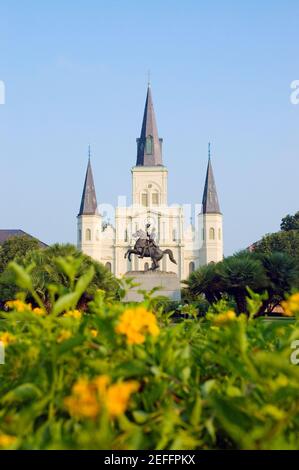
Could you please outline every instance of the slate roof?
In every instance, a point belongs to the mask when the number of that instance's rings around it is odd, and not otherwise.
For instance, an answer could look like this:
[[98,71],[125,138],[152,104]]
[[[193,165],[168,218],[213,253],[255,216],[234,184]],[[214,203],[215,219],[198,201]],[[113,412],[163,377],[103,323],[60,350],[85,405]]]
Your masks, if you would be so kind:
[[[27,233],[22,230],[18,229],[10,229],[12,230],[6,229],[0,229],[0,245],[2,244],[9,239],[16,236],[22,237],[20,236],[26,236],[32,238],[36,238],[31,235]],[[46,248],[48,245],[40,241],[39,242],[41,247]]]
[[80,209],[78,216],[87,215],[93,215],[98,214],[96,194],[92,170],[91,162],[89,158],[86,174],[84,185],[81,202]]
[[212,167],[211,158],[209,157],[208,165],[202,202],[202,213],[205,214],[210,213],[217,214],[221,214],[218,198],[215,181]]
[[[148,87],[141,132],[140,137],[137,141],[137,166],[162,166],[162,139],[159,139],[153,102],[151,88],[150,84]],[[148,139],[151,139],[151,144],[149,147],[147,144]],[[149,150],[151,146],[151,152]]]

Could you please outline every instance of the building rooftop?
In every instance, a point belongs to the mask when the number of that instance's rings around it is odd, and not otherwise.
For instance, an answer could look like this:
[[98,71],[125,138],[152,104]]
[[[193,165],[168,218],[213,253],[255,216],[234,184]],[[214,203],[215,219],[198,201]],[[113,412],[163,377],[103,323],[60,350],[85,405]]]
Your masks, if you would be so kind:
[[[18,229],[0,229],[0,245],[2,244],[9,239],[16,236],[23,237],[21,236],[26,236],[32,238],[36,238],[31,235],[27,233],[22,230]],[[40,244],[41,247],[46,248],[48,245],[38,240]]]

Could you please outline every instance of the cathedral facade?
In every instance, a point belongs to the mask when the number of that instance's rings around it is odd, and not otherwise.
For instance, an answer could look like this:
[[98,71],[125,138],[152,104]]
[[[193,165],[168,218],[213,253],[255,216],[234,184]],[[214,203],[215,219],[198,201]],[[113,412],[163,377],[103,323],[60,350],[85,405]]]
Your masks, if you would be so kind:
[[202,210],[196,217],[194,224],[186,225],[184,206],[168,205],[168,169],[163,165],[162,150],[163,140],[159,138],[153,104],[151,88],[149,84],[148,89],[140,138],[137,141],[137,158],[136,165],[131,169],[132,181],[132,202],[130,206],[115,208],[115,225],[104,223],[103,215],[99,212],[90,158],[88,164],[79,213],[77,219],[77,243],[80,250],[103,264],[118,277],[130,271],[148,270],[151,265],[149,258],[140,258],[133,256],[131,262],[124,257],[128,249],[133,248],[136,241],[134,234],[140,229],[145,229],[146,224],[151,224],[151,230],[155,233],[156,241],[162,250],[171,248],[178,265],[172,264],[168,257],[164,257],[160,265],[160,270],[175,272],[181,280],[187,279],[190,273],[199,267],[212,262],[217,262],[223,259],[223,225],[210,156],[209,157],[202,202]]

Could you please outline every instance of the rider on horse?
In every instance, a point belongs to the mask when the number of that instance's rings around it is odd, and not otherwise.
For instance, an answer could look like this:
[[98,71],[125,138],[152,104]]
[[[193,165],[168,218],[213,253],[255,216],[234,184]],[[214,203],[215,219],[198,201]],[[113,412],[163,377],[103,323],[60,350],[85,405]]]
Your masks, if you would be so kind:
[[164,250],[161,250],[155,241],[155,236],[156,236],[154,227],[151,233],[149,231],[150,226],[149,222],[146,226],[146,233],[142,230],[138,230],[133,236],[134,238],[138,238],[135,244],[134,248],[129,248],[125,254],[124,257],[129,259],[130,262],[132,254],[137,255],[141,258],[148,257],[152,259],[152,267],[149,269],[154,271],[159,268],[159,261],[164,257],[162,256],[168,255],[171,262],[177,264],[173,254],[172,250],[168,249]]
[[146,236],[147,236],[145,245],[144,246],[142,249],[141,253],[139,256],[139,258],[144,258],[145,253],[147,248],[149,249],[149,253],[151,248],[152,247],[157,247],[157,245],[155,242],[156,235],[154,227],[151,233],[149,231],[150,226],[151,228],[151,224],[148,223],[146,226]]

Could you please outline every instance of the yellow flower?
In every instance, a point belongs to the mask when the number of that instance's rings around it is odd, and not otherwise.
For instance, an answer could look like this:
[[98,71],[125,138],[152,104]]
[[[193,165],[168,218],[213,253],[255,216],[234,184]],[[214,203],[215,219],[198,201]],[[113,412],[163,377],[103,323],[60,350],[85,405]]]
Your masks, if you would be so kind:
[[83,396],[87,393],[89,393],[90,385],[89,381],[86,378],[82,377],[74,384],[74,385],[72,389],[73,393],[78,396]]
[[102,375],[95,378],[93,381],[94,386],[95,386],[99,396],[102,397],[103,397],[106,395],[107,391],[107,389],[111,381],[110,377],[106,375]]
[[287,301],[280,302],[283,309],[283,311],[282,315],[284,316],[291,317],[295,315],[295,313],[299,313],[299,293],[298,293],[291,295]]
[[5,345],[3,346],[8,346],[16,342],[16,337],[13,335],[7,332],[3,332],[5,333],[0,333],[0,341]]
[[125,412],[128,406],[129,400],[132,394],[138,390],[139,385],[136,381],[121,382],[110,385],[111,380],[109,376],[103,375],[89,381],[85,378],[79,379],[74,385],[72,389],[72,395],[64,400],[65,405],[71,415],[80,418],[95,419],[99,414],[102,409],[106,409],[110,418],[113,418],[119,416]]
[[100,409],[99,403],[95,391],[95,387],[84,378],[82,378],[72,387],[72,395],[64,399],[64,403],[70,414],[75,417],[82,418],[87,418],[92,419],[96,418],[99,413]]
[[33,309],[32,310],[32,305],[31,303],[27,304],[24,302],[20,300],[13,300],[11,301],[7,301],[5,305],[8,309],[14,310],[20,313],[25,312],[32,312],[36,314],[41,316],[44,315],[44,310],[41,308],[37,307]]
[[93,329],[90,331],[93,338],[96,338],[98,335],[98,331],[95,329]]
[[160,331],[158,326],[156,317],[153,313],[148,311],[143,307],[138,307],[134,308],[129,308],[124,311],[120,318],[119,323],[116,328],[116,333],[126,335],[128,344],[140,344],[144,343],[146,334],[149,334],[153,336],[158,336]]
[[70,331],[66,330],[61,330],[61,331],[57,339],[57,342],[60,343],[61,343],[69,339],[72,335],[72,333]]
[[18,312],[32,311],[32,306],[31,304],[27,304],[24,302],[20,300],[13,300],[11,301],[7,301],[5,305],[8,308],[12,310],[14,310]]
[[115,417],[119,416],[125,412],[127,408],[129,400],[132,394],[137,391],[139,387],[138,383],[134,381],[129,382],[117,383],[109,387],[107,391],[106,405],[108,412],[111,417]]
[[73,311],[69,311],[64,314],[64,317],[74,318],[77,319],[81,319],[82,315],[82,313],[78,310],[71,310]]
[[224,325],[233,321],[236,319],[236,314],[235,312],[230,310],[224,313],[220,314],[217,315],[213,323],[217,326]]
[[16,437],[4,434],[0,434],[0,447],[3,448],[10,448],[16,441]]
[[45,314],[44,310],[41,308],[37,307],[33,309],[33,313],[34,313],[39,316],[44,316]]

